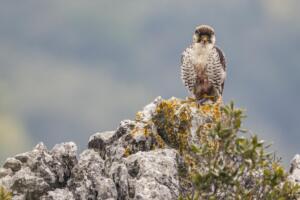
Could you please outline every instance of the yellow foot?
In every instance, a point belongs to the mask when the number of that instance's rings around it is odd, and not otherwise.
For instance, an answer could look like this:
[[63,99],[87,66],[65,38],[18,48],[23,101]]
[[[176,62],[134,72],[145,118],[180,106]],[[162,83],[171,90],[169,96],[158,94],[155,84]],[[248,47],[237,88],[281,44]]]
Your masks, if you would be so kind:
[[219,96],[216,102],[216,104],[221,105],[223,105],[223,100],[222,96]]
[[195,98],[191,97],[186,97],[186,99],[181,101],[183,102],[181,103],[189,103],[194,102],[197,100]]
[[195,101],[195,98],[191,97],[187,97],[186,100],[189,101]]
[[216,97],[215,96],[205,95],[204,94],[203,98],[208,99],[212,101],[215,101]]

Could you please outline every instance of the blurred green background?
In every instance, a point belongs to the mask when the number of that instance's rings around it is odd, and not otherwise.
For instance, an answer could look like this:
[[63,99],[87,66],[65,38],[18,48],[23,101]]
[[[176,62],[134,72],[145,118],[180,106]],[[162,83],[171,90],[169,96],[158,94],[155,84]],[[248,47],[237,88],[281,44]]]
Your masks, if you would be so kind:
[[299,145],[300,137],[299,131],[300,69],[299,61],[300,51],[300,0],[253,0],[249,1],[233,0],[220,1],[216,0],[170,1],[157,0],[145,1],[136,0],[124,1],[80,1],[66,0],[36,1],[32,0],[22,1],[0,1],[0,158],[2,162],[8,156],[32,149],[35,144],[42,140],[50,149],[54,144],[72,140],[76,142],[81,150],[85,148],[90,135],[99,131],[114,130],[122,119],[133,118],[135,113],[157,96],[186,98],[187,92],[180,79],[180,54],[191,41],[195,25],[208,24],[215,28],[218,44],[226,53],[228,65],[228,73],[224,95],[225,102],[235,100],[239,106],[247,108],[248,119],[245,126],[258,133],[261,138],[274,143],[273,147],[287,164],[295,153],[300,153]]

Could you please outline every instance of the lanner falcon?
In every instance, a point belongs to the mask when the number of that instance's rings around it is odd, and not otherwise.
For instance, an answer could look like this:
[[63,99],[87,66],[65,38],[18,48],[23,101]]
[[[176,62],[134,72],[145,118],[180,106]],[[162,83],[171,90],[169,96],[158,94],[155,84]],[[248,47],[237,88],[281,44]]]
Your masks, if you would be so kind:
[[225,58],[222,50],[215,45],[216,38],[215,37],[214,29],[207,25],[201,25],[197,27],[193,36],[193,41],[191,45],[183,51],[181,62],[181,76],[184,84],[188,89],[194,96],[198,103],[201,104],[210,99],[210,100],[215,101],[222,96],[224,86],[224,82],[226,77],[226,67]]

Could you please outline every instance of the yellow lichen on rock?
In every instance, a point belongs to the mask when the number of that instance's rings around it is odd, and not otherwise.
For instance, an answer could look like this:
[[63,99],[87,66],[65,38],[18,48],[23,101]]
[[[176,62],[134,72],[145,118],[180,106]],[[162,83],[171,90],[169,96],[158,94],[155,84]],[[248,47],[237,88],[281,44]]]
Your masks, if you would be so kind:
[[165,147],[165,143],[163,139],[162,139],[160,135],[156,134],[155,133],[154,137],[156,141],[156,144],[158,148],[164,148]]
[[2,186],[0,186],[0,200],[11,200],[12,198],[12,193],[8,191]]
[[135,117],[135,121],[141,121],[143,117],[142,115],[143,115],[141,111],[140,111],[138,112],[137,112]]
[[210,104],[205,104],[200,106],[200,110],[202,114],[210,117],[215,121],[219,121],[221,118],[221,102],[217,101],[216,103]]
[[123,156],[125,157],[129,157],[127,156],[131,155],[132,151],[131,153],[131,150],[129,146],[127,148],[126,146]]
[[170,100],[164,100],[158,104],[155,113],[156,113],[152,120],[155,125],[157,129],[158,133],[165,142],[172,147],[178,148],[181,154],[188,146],[188,139],[189,131],[191,124],[191,111],[189,107],[181,101],[172,97]]

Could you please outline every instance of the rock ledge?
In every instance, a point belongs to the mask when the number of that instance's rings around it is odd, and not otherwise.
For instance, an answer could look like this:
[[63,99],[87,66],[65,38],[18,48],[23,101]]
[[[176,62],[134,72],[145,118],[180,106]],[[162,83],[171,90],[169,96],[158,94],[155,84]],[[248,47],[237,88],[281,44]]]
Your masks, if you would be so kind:
[[[188,185],[182,181],[180,173],[187,167],[181,155],[185,148],[192,145],[199,146],[199,127],[203,127],[220,114],[216,111],[212,112],[206,108],[199,109],[196,104],[187,100],[179,100],[175,98],[164,100],[158,97],[141,111],[137,113],[135,121],[123,120],[117,130],[93,134],[88,141],[88,148],[77,157],[77,148],[75,143],[69,142],[56,145],[49,151],[43,143],[38,144],[33,150],[7,159],[0,171],[0,185],[12,192],[14,200],[29,199],[56,200],[83,199],[98,200],[111,199],[159,199],[164,200],[178,199],[187,189]],[[300,182],[300,156],[296,155],[292,162],[289,179],[295,182]],[[169,122],[160,117],[162,108],[165,116],[169,117]]]

